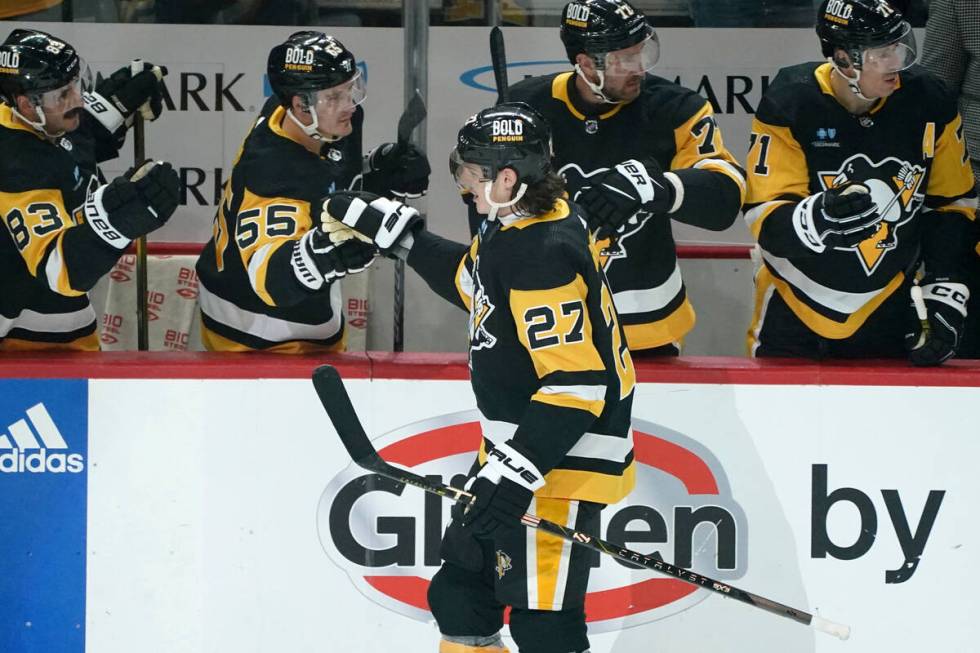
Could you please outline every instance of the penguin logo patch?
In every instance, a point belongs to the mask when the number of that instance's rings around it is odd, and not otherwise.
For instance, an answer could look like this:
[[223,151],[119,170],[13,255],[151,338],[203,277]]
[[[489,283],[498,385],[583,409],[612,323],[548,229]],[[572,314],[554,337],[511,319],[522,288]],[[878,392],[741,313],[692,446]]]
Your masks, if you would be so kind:
[[853,249],[868,275],[872,274],[888,252],[899,246],[899,228],[909,222],[918,212],[924,201],[924,183],[927,172],[923,166],[891,157],[875,163],[862,153],[851,157],[836,171],[822,171],[817,174],[824,189],[836,187],[849,182],[862,183],[870,189],[873,200],[882,216],[882,220],[877,231]]
[[496,550],[496,564],[495,568],[499,579],[503,578],[507,571],[512,569],[512,560],[510,556],[501,550]]

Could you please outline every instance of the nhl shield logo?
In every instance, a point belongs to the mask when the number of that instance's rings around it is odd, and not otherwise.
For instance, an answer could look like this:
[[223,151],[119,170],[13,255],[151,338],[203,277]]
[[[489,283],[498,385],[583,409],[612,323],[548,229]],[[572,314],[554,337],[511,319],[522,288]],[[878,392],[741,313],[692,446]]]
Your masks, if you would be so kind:
[[597,133],[598,129],[598,121],[594,119],[590,119],[585,121],[585,130],[587,134],[593,134]]

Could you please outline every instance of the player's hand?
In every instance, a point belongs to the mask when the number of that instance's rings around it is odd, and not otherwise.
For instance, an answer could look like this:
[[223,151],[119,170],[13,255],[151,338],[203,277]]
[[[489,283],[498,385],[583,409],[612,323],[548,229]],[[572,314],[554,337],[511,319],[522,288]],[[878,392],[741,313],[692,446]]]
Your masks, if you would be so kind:
[[919,320],[915,321],[916,326],[905,336],[910,362],[917,366],[937,366],[955,355],[961,336],[967,313],[966,303],[969,297],[969,289],[965,284],[952,281],[947,278],[938,278],[926,277],[921,284],[922,294],[927,316],[925,325],[921,325]]
[[367,156],[367,168],[379,178],[376,185],[388,190],[394,196],[401,199],[422,197],[427,191],[431,169],[426,154],[411,143],[403,145],[392,143],[384,143],[371,150]]
[[576,200],[584,209],[591,229],[596,232],[599,239],[609,237],[617,231],[642,208],[656,215],[666,215],[673,205],[675,192],[674,186],[665,178],[656,160],[648,159],[643,161],[627,160],[615,166],[597,178],[591,187],[582,192]]
[[416,229],[421,228],[423,219],[417,210],[400,202],[369,193],[357,191],[343,191],[326,196],[321,203],[321,221],[324,229],[335,243],[349,240],[351,236],[374,243],[382,253],[387,254],[396,248]]
[[836,187],[808,197],[798,204],[793,215],[794,227],[799,238],[805,246],[817,253],[821,253],[827,248],[852,248],[873,235],[878,230],[882,217],[866,185],[852,183]]
[[179,205],[180,183],[177,174],[168,162],[148,161],[129,169],[124,175],[97,190],[85,203],[85,217],[90,226],[108,243],[118,249],[123,249],[134,239],[152,232],[166,223]]
[[332,243],[329,235],[319,229],[312,229],[295,242],[291,262],[295,276],[306,288],[315,291],[334,281],[350,274],[360,272],[368,268],[373,262],[377,252],[375,247],[353,239],[337,244]]
[[467,484],[466,488],[474,497],[470,504],[458,503],[453,508],[453,516],[465,527],[471,528],[475,535],[488,538],[501,526],[516,526],[527,511],[535,490],[544,485],[543,476],[521,448],[509,441],[496,446],[487,453],[487,462]]
[[155,120],[162,112],[163,77],[168,73],[166,67],[158,66],[148,62],[142,62],[142,69],[134,75],[131,66],[122,67],[96,87],[96,93],[112,101],[116,108],[128,119],[146,104],[149,108],[142,114],[149,120]]
[[167,68],[142,61],[140,71],[134,75],[130,66],[122,67],[96,86],[95,92],[85,93],[85,102],[87,110],[97,118],[110,132],[115,133],[124,125],[128,127],[132,125],[137,110],[148,120],[155,120],[163,111],[163,84],[162,79],[167,73]]

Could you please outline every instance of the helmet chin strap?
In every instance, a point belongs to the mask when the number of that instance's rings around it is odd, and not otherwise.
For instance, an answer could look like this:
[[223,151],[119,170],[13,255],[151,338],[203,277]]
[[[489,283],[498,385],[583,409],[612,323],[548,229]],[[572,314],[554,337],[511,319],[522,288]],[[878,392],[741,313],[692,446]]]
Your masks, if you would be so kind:
[[494,202],[491,198],[491,189],[494,181],[486,181],[483,188],[484,198],[490,206],[490,210],[487,217],[488,222],[497,219],[499,209],[511,207],[519,201],[524,195],[527,189],[527,184],[522,182],[513,198],[507,202],[501,203]]
[[604,80],[604,70],[597,68],[596,71],[599,79],[599,83],[594,85],[585,74],[577,62],[574,66],[575,72],[580,76],[592,92],[600,99],[604,102],[610,104],[622,104],[624,100],[616,100],[609,97],[603,92]]
[[312,124],[307,125],[301,122],[292,112],[292,108],[287,108],[287,115],[303,132],[307,136],[317,141],[323,141],[328,143],[340,140],[341,136],[330,136],[319,132],[318,117],[315,111],[308,111],[312,119]]
[[46,118],[42,108],[38,104],[34,104],[39,120],[35,121],[29,119],[18,111],[15,106],[11,106],[12,113],[19,119],[41,133],[50,138],[58,138],[66,134],[66,129],[54,134],[46,131]]
[[853,68],[856,75],[854,78],[845,75],[835,60],[832,57],[828,59],[832,65],[836,73],[843,78],[848,85],[849,89],[859,98],[866,101],[872,102],[880,98],[866,97],[861,91],[859,84],[862,72],[860,68]]

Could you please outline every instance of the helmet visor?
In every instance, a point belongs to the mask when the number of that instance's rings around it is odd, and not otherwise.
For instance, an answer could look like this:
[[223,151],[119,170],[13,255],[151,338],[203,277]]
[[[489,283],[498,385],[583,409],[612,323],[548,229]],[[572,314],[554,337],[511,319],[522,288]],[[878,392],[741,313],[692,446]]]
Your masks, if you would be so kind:
[[492,181],[488,170],[479,164],[463,161],[457,149],[455,148],[450,152],[449,167],[453,179],[460,191],[476,194],[482,192],[481,190],[487,182]]
[[53,113],[64,113],[71,109],[82,106],[82,93],[90,91],[92,87],[92,80],[91,71],[84,61],[80,59],[78,72],[68,83],[60,87],[36,95],[36,103],[44,110]]
[[864,50],[862,54],[862,70],[869,70],[883,74],[889,74],[905,70],[914,64],[917,56],[917,50],[915,36],[909,24],[904,22],[904,30],[901,36],[893,42],[886,45]]
[[629,47],[607,53],[605,57],[605,75],[610,76],[625,76],[645,73],[652,69],[658,61],[660,56],[660,44],[656,33],[652,28],[648,28],[648,33],[644,40]]
[[330,112],[338,111],[355,107],[363,102],[366,97],[366,88],[359,69],[353,78],[342,84],[330,88],[318,90],[315,96],[315,102],[318,108],[323,108]]

